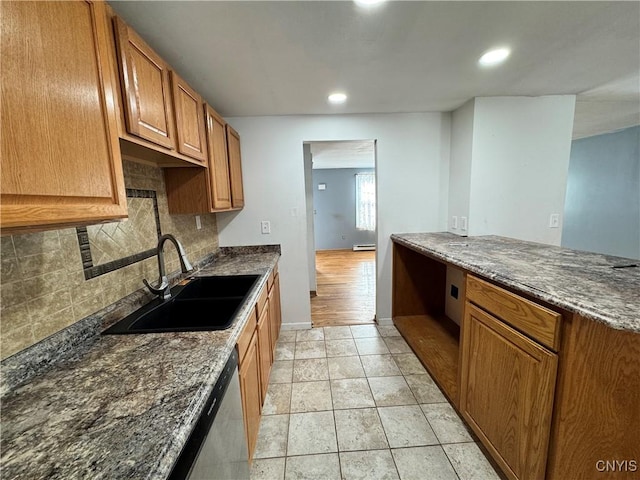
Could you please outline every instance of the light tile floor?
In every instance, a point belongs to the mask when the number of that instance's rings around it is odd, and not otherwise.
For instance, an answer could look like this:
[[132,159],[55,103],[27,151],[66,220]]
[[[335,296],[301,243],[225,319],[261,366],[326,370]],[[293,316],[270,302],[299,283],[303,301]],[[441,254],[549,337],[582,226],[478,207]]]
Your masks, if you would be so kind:
[[251,480],[441,480],[500,480],[498,476],[452,407],[394,326],[359,325],[317,328],[301,331],[282,331],[278,342],[251,472]]

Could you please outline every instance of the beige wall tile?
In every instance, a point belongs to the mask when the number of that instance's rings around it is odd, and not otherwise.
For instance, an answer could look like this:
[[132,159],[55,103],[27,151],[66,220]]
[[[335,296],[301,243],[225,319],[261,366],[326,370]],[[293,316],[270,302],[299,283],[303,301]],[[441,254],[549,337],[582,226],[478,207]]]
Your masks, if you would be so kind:
[[54,251],[31,255],[24,257],[18,257],[19,265],[23,278],[28,278],[48,273],[57,270],[65,269],[64,258],[59,249]]
[[29,234],[18,235],[14,236],[14,244],[17,257],[21,258],[26,256],[40,254],[60,250],[60,244],[58,230],[49,231]]
[[3,259],[0,263],[1,272],[0,277],[0,284],[11,283],[22,279],[22,274],[20,270],[17,258],[6,258],[8,259]]
[[[67,326],[144,287],[142,281],[143,277],[155,283],[158,277],[157,258],[153,257],[89,280],[85,280],[75,227],[44,232],[2,237],[0,242],[2,319],[1,326],[0,357],[4,358],[41,340]],[[156,190],[162,233],[173,233],[183,244],[189,260],[194,263],[218,249],[217,223],[215,214],[200,214],[202,229],[196,230],[194,215],[169,215],[162,170],[153,166],[124,161],[123,166],[127,188]],[[178,258],[173,246],[165,245],[168,274],[179,270]],[[105,224],[104,228],[117,230],[117,223]]]
[[71,306],[72,302],[71,301],[70,289],[67,289],[52,293],[30,300],[26,302],[29,312],[32,317],[34,322],[38,322],[41,317],[49,316],[54,314]]
[[24,282],[20,281],[9,283],[3,283],[0,291],[1,307],[3,310],[8,307],[16,306],[27,301],[27,297],[24,286]]
[[21,327],[4,332],[3,331],[0,346],[2,358],[5,358],[21,350],[30,346],[35,343],[35,340],[30,325]]
[[15,249],[13,243],[13,236],[6,236],[4,237],[0,237],[0,260],[4,261],[6,259],[15,259],[16,257]]
[[59,311],[45,317],[41,317],[41,319],[33,324],[32,329],[34,338],[39,339],[44,338],[56,332],[61,330],[74,323],[77,319],[74,319],[73,312],[71,306]]

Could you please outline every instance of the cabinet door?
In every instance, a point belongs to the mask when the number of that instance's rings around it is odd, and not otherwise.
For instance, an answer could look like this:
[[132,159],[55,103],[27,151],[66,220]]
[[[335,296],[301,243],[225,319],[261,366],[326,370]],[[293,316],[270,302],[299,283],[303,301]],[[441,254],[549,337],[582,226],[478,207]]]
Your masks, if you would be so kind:
[[201,161],[205,163],[207,158],[204,119],[203,112],[203,104],[201,96],[186,83],[175,71],[171,71],[171,76],[177,135],[177,144],[179,153]]
[[169,149],[175,149],[174,129],[169,80],[169,66],[121,19],[115,16],[116,38],[123,92],[123,99],[126,128],[129,133]]
[[462,414],[509,478],[523,480],[544,479],[548,448],[557,366],[557,356],[467,301],[463,323],[461,407]]
[[231,209],[231,194],[229,164],[226,133],[226,123],[208,104],[206,107],[207,133],[207,138],[209,165],[209,172],[211,191],[211,202],[213,210],[227,209]]
[[269,308],[265,307],[262,312],[258,321],[257,331],[258,333],[258,343],[260,370],[261,392],[261,398],[263,404],[265,401],[268,387],[269,379],[273,356],[271,338]]
[[270,311],[271,333],[272,348],[274,351],[279,335],[281,323],[281,305],[280,298],[279,275],[276,274],[273,287],[269,294],[269,307]]
[[239,367],[239,375],[245,426],[249,458],[251,461],[256,444],[260,421],[261,411],[261,401],[258,352],[257,343],[257,335],[254,333],[244,357],[241,361]]
[[2,169],[0,194],[2,234],[123,218],[127,215],[126,198],[120,153],[114,93],[116,78],[109,47],[108,24],[104,3],[98,2],[17,2],[0,2],[0,55],[3,61],[0,71],[2,139],[1,143]]
[[239,135],[228,123],[226,127],[227,131],[228,153],[229,157],[230,175],[231,186],[232,206],[234,208],[242,208],[244,204],[243,184],[242,175],[240,141]]

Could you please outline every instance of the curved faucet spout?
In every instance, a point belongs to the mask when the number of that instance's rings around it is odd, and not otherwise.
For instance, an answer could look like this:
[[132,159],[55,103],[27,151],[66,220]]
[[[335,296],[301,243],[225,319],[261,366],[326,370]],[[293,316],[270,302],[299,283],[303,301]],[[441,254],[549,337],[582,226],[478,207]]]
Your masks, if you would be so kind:
[[159,275],[159,280],[156,287],[152,285],[145,279],[143,279],[143,283],[153,294],[158,296],[163,299],[167,299],[171,297],[168,280],[165,267],[163,250],[164,244],[167,240],[171,241],[174,245],[178,253],[180,263],[182,272],[185,273],[192,271],[193,267],[188,260],[182,244],[171,234],[165,234],[160,237],[157,246],[157,252]]

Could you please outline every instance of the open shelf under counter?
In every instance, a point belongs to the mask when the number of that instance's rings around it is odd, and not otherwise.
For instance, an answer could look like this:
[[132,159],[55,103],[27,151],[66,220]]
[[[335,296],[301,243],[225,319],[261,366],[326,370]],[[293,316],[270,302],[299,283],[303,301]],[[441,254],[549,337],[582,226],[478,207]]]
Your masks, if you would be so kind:
[[396,317],[393,320],[396,327],[442,389],[447,397],[457,406],[459,395],[458,379],[460,326],[444,315],[434,316],[427,314],[411,315]]
[[[452,272],[451,266],[394,242],[393,251],[393,270],[392,315],[394,324],[447,397],[457,408],[459,401],[460,323],[464,299],[464,275],[461,271]],[[454,299],[450,286],[457,283]],[[452,283],[452,276],[457,278]]]

